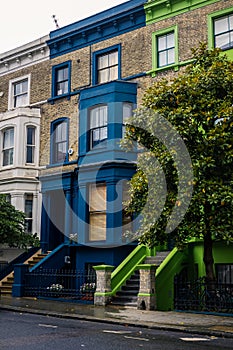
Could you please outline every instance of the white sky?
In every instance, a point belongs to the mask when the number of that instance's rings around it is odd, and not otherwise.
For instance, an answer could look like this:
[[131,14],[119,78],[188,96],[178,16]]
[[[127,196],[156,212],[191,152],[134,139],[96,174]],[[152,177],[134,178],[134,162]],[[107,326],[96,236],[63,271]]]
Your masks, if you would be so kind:
[[128,0],[67,0],[63,1],[55,0],[41,0],[37,1],[29,0],[7,0],[5,1],[1,1],[0,18],[0,53],[10,50],[46,35],[51,31],[57,29],[52,17],[55,14],[60,28],[67,25],[109,8],[127,1]]

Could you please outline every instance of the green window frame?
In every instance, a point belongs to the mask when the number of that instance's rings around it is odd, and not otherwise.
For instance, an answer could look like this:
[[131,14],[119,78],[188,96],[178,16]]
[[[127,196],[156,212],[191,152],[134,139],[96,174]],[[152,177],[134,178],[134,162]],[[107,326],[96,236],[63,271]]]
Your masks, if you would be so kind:
[[[154,74],[158,71],[170,69],[178,70],[178,63],[179,59],[178,52],[178,29],[177,25],[175,25],[152,33],[152,71]],[[163,57],[163,63],[159,60]]]
[[[233,7],[219,11],[213,13],[208,15],[208,45],[210,49],[215,47],[219,47],[218,45],[216,46],[216,40],[217,38],[221,38],[226,40],[226,44],[222,45],[221,45],[220,49],[225,50],[233,49]],[[225,21],[225,28],[220,29],[216,28],[216,24],[221,20],[222,20],[222,24],[224,28],[224,23]]]

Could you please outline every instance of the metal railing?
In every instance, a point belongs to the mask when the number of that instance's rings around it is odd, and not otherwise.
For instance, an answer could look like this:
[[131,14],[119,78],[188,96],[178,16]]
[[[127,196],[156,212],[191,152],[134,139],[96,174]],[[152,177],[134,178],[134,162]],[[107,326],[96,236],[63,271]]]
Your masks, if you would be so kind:
[[96,277],[95,273],[88,274],[84,271],[70,270],[46,269],[39,269],[32,272],[25,273],[25,280],[24,295],[34,297],[41,298],[39,297],[48,298],[56,298],[74,301],[81,301],[87,303],[94,303],[94,294],[96,287]]
[[201,278],[195,281],[191,282],[183,281],[176,277],[175,276],[174,285],[174,308],[177,310],[193,310],[211,312],[216,312],[233,313],[233,284],[212,282],[211,284],[206,283],[205,278]]

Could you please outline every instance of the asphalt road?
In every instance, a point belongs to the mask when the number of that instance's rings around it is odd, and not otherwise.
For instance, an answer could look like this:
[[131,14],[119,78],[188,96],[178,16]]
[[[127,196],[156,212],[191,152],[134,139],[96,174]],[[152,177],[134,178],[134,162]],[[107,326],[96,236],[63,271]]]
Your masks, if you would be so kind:
[[105,323],[84,321],[22,313],[5,311],[1,310],[0,315],[0,350],[77,350],[81,349],[86,350],[134,350],[138,349],[155,350],[159,349],[162,350],[215,350],[233,349],[233,338],[219,338],[185,333],[179,332],[163,331],[134,327],[107,324]]

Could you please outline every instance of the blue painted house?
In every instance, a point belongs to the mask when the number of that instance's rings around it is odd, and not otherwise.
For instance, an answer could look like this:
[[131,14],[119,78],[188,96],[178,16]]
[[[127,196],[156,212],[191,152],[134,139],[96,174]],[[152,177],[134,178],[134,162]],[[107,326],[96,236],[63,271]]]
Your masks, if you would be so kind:
[[[122,4],[50,33],[50,38],[48,42],[52,67],[52,86],[47,108],[50,112],[50,135],[45,136],[50,140],[50,160],[41,174],[43,204],[41,230],[41,243],[44,251],[54,251],[46,265],[50,266],[63,267],[65,256],[69,255],[72,268],[85,269],[87,265],[101,263],[117,266],[135,247],[135,243],[126,241],[125,231],[133,225],[131,218],[126,215],[122,204],[126,191],[127,182],[135,172],[136,162],[136,151],[127,152],[122,149],[120,143],[125,131],[125,122],[137,105],[138,79],[146,75],[134,61],[130,62],[125,56],[129,53],[124,46],[130,39],[131,33],[137,36],[145,25],[144,0],[133,0]],[[70,135],[76,130],[77,148],[71,147]],[[135,44],[131,49],[133,54],[138,43],[135,38]],[[86,63],[84,72],[81,68]],[[127,70],[127,65],[132,68]]]

